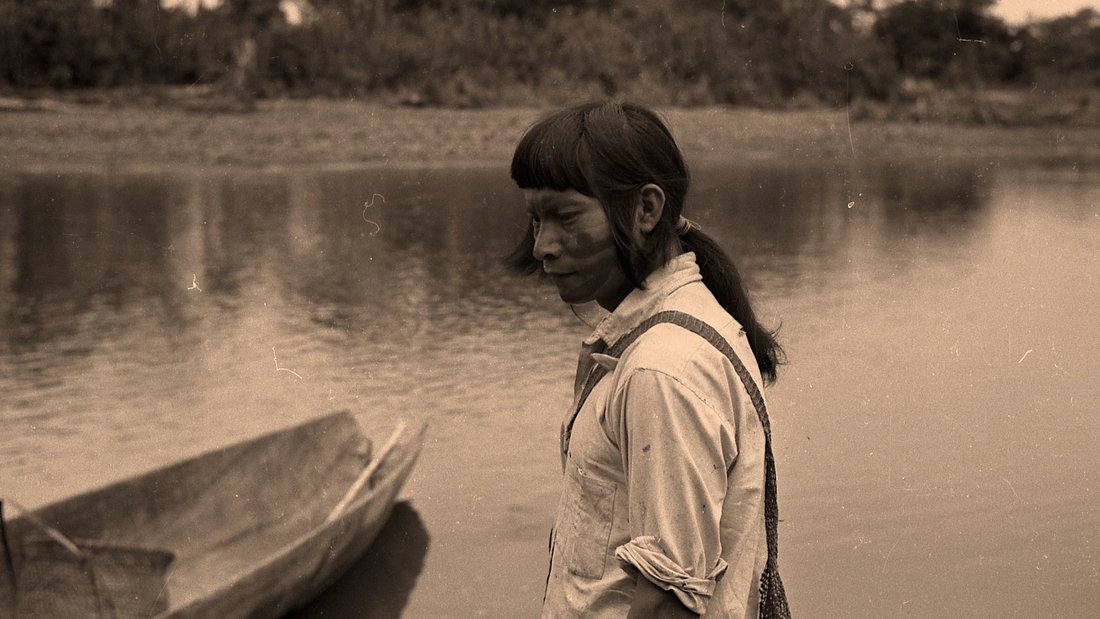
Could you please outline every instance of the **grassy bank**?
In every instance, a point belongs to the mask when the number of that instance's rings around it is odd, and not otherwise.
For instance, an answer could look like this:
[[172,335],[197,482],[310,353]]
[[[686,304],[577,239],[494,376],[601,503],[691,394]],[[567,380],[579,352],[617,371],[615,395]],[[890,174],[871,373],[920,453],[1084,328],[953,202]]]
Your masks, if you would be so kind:
[[[544,111],[531,108],[472,110],[405,108],[336,100],[263,101],[254,112],[195,111],[172,107],[83,105],[67,103],[35,105],[0,112],[0,170],[165,169],[179,166],[290,167],[431,164],[505,165],[521,132]],[[847,110],[782,111],[714,107],[686,109],[672,108],[662,110],[690,160],[751,158],[760,159],[876,159],[886,157],[974,158],[1001,161],[1026,158],[1095,167],[1100,165],[1100,127],[1044,126],[1006,127],[913,123],[885,120],[851,120]]]

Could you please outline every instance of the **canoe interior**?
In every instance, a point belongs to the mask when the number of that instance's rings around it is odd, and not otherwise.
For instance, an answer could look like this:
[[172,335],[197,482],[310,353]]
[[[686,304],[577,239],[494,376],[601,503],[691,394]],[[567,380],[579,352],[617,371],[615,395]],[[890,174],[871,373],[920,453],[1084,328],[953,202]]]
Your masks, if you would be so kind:
[[[198,601],[225,590],[237,575],[246,575],[311,532],[323,529],[330,510],[338,503],[370,459],[370,446],[351,414],[338,413],[221,449],[37,509],[34,515],[81,545],[129,548],[139,557],[127,556],[124,561],[131,567],[143,565],[142,553],[173,555],[161,606],[151,609],[201,607]],[[28,554],[51,543],[29,519],[16,517],[5,525],[17,575]],[[46,551],[64,560],[66,553],[56,549]],[[151,570],[164,568],[149,560]]]
[[418,422],[401,432],[386,456],[379,455],[380,467],[371,478],[371,483],[364,487],[335,519],[327,520],[269,554],[260,553],[256,561],[236,574],[231,582],[223,581],[218,590],[208,591],[184,604],[173,601],[171,608],[157,619],[215,618],[220,619],[278,617],[314,597],[333,583],[370,545],[392,511],[397,494],[411,471],[418,456],[426,426]]
[[48,537],[39,539],[24,539],[19,552],[21,569],[18,573],[19,598],[11,592],[5,595],[3,609],[11,609],[11,615],[24,619],[68,617],[114,617],[119,618],[144,617],[167,610],[168,604],[165,589],[166,572],[174,558],[172,552],[77,540],[77,546],[82,556],[75,555],[71,549]]

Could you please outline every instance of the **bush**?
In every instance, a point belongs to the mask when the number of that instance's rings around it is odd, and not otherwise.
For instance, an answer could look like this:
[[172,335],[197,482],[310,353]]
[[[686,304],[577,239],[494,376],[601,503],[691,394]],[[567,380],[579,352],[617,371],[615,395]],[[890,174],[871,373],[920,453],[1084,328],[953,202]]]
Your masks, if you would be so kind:
[[[1091,10],[1013,31],[986,13],[990,0],[905,0],[875,11],[870,4],[807,0],[796,3],[741,0],[647,0],[639,3],[604,0],[312,0],[301,24],[289,24],[278,10],[278,0],[226,0],[216,9],[190,13],[162,8],[157,0],[6,0],[0,3],[0,89],[126,87],[153,84],[244,84],[262,97],[281,94],[364,97],[415,104],[471,107],[511,103],[556,103],[605,96],[626,97],[654,104],[840,106],[854,100],[905,101],[904,84],[915,81],[950,90],[1043,82],[1081,88],[1100,86],[1100,18]],[[244,68],[234,52],[255,48],[255,63]]]

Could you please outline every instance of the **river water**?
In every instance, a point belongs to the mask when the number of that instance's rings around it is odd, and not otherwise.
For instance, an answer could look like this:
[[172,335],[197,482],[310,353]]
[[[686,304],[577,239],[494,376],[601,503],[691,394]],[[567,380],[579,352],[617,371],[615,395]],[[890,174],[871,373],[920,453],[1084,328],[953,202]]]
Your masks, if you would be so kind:
[[[577,346],[588,330],[544,283],[507,274],[499,261],[523,231],[522,201],[501,167],[269,171],[205,170],[166,173],[6,174],[0,182],[0,494],[32,506],[240,438],[339,409],[350,409],[379,441],[402,416],[429,420],[429,434],[401,505],[367,562],[395,569],[360,566],[340,585],[341,600],[320,600],[302,616],[336,616],[369,606],[409,617],[533,616],[539,607],[546,568],[546,541],[558,492],[557,425],[570,399]],[[1094,616],[1100,605],[1100,229],[1100,172],[1055,165],[916,160],[816,166],[777,162],[702,165],[697,171],[688,212],[735,255],[767,323],[779,325],[790,360],[769,396],[779,477],[782,571],[795,613],[807,617]]]

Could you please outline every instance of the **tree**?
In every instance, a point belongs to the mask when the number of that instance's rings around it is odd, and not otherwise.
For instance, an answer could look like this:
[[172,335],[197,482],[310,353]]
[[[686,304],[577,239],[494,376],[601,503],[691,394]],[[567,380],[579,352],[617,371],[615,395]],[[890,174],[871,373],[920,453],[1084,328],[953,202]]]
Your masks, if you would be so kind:
[[101,36],[101,23],[90,0],[5,0],[0,6],[1,27],[7,32],[0,32],[5,40],[0,79],[16,86],[27,87],[64,87],[96,85],[99,70],[104,58],[97,48],[97,42]]
[[957,0],[945,2],[934,0],[907,0],[888,7],[882,11],[874,26],[874,31],[886,45],[903,75],[958,85],[975,85],[986,81],[1002,79],[1010,62],[1012,37],[1003,21],[986,13],[993,0]]
[[1081,85],[1100,86],[1100,13],[1092,9],[1083,9],[1077,13],[1057,18],[1032,26],[1023,41],[1024,48],[1029,64],[1046,77],[1053,77],[1061,81]]
[[101,85],[137,84],[161,81],[164,77],[165,68],[164,55],[161,45],[162,32],[159,26],[162,10],[158,0],[114,0],[100,10],[106,31],[103,43],[107,50],[110,60],[99,80]]
[[232,64],[227,77],[227,86],[230,94],[243,106],[248,110],[253,106],[262,86],[261,75],[266,64],[261,64],[261,59],[268,57],[269,40],[272,27],[278,21],[286,22],[280,6],[282,0],[224,0],[221,9],[223,16],[235,29],[235,42],[232,54]]

